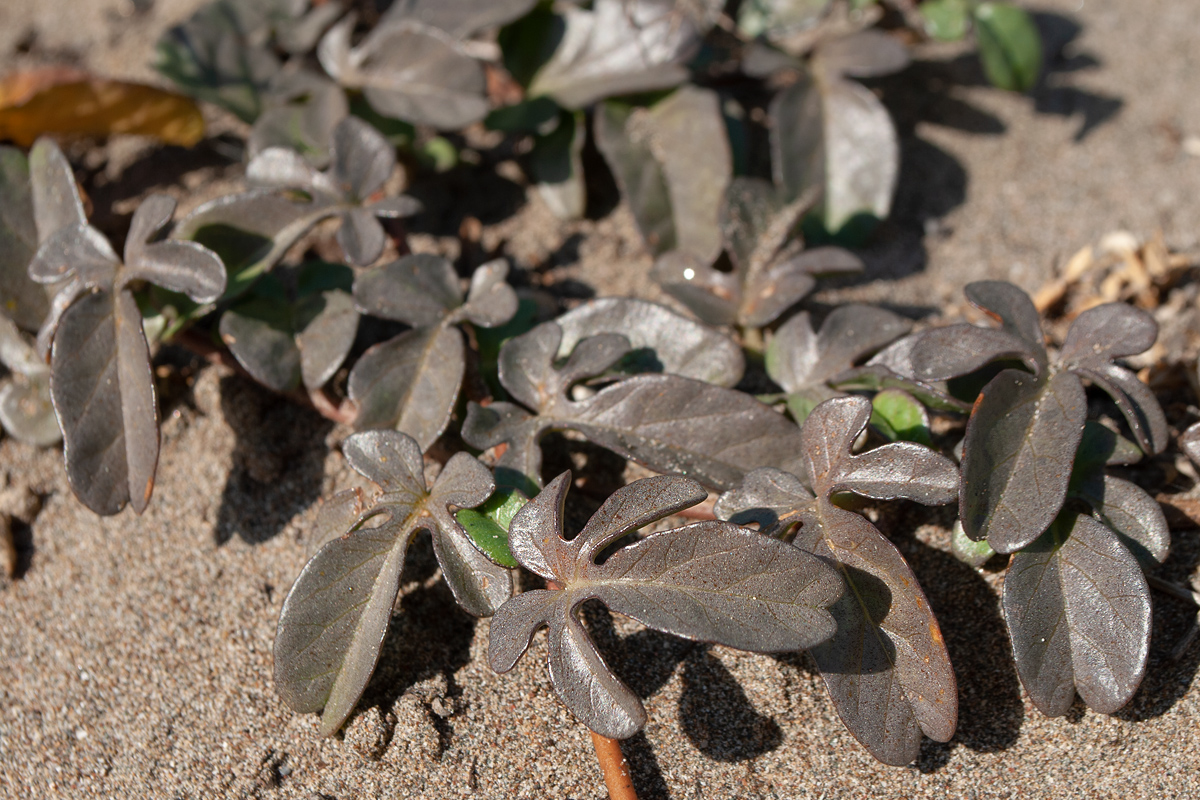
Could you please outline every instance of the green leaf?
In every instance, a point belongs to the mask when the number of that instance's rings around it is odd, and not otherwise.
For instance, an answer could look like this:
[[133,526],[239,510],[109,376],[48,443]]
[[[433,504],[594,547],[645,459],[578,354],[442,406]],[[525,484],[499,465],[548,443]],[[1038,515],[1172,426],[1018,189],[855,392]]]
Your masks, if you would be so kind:
[[562,38],[565,28],[564,20],[552,11],[550,2],[545,2],[517,21],[499,30],[497,40],[502,52],[504,66],[515,80],[527,87],[532,79],[553,54]]
[[986,2],[976,6],[974,13],[980,55],[986,75],[994,86],[1012,91],[1023,92],[1033,88],[1041,71],[1042,51],[1041,38],[1032,19],[1024,10],[1010,4]]
[[509,526],[513,517],[529,500],[523,493],[515,489],[501,489],[482,505],[474,509],[461,509],[456,514],[456,519],[479,549],[498,565],[510,568],[517,568],[519,564],[509,550],[508,541]]
[[970,10],[967,0],[927,0],[919,5],[919,11],[924,19],[926,31],[933,38],[945,41],[959,41],[966,35],[970,14]]
[[560,108],[551,98],[543,96],[529,99],[493,110],[484,120],[484,124],[488,129],[511,133],[533,132],[540,131],[559,114]]
[[887,389],[873,397],[871,423],[881,434],[892,441],[902,440],[932,446],[928,417],[923,405],[906,392],[898,389]]
[[442,173],[454,168],[458,163],[458,151],[450,141],[440,136],[435,136],[422,143],[417,150],[416,157],[423,166],[433,169],[435,172]]
[[960,521],[956,520],[952,530],[952,537],[951,541],[952,553],[958,560],[974,567],[980,567],[997,554],[985,540],[976,542],[970,539],[965,532]]

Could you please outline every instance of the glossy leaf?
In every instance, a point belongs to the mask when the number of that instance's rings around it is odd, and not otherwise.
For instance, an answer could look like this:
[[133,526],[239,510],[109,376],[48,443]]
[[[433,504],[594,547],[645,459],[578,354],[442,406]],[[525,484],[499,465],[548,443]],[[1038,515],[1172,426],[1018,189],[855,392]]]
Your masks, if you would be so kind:
[[[257,381],[276,391],[287,392],[303,384],[307,389],[318,389],[331,378],[351,350],[358,327],[359,315],[349,291],[352,277],[348,268],[338,265],[316,263],[307,265],[297,276],[302,284],[291,298],[274,276],[264,277],[247,299],[232,306],[221,317],[219,328],[222,339],[239,362]],[[325,282],[305,286],[304,281],[322,273]]]
[[346,88],[361,90],[372,107],[384,116],[443,129],[457,129],[482,119],[488,112],[484,72],[479,63],[465,54],[454,37],[436,28],[409,21],[384,21],[375,27],[359,45],[352,47],[350,41],[355,20],[352,14],[330,29],[321,40],[317,53],[322,65],[332,78]]
[[581,109],[603,98],[669,88],[683,82],[687,76],[685,64],[697,50],[708,21],[689,8],[680,7],[672,0],[596,0],[590,11],[569,5],[563,10],[564,32],[556,50],[531,80],[528,96],[548,95],[565,108]]
[[703,500],[707,492],[688,478],[662,476],[638,480],[618,490],[603,504],[578,536],[568,542],[562,538],[562,513],[571,473],[563,473],[516,515],[510,529],[510,546],[520,563],[563,588],[526,592],[503,605],[492,620],[488,659],[494,670],[507,673],[526,650],[536,629],[548,625],[549,667],[556,693],[580,721],[605,737],[629,738],[644,726],[647,717],[639,698],[610,671],[576,616],[579,604],[592,597],[652,628],[680,636],[760,652],[789,651],[811,646],[833,635],[834,625],[826,609],[838,597],[840,587],[832,570],[807,553],[725,522],[700,522],[649,536],[614,552],[601,565],[594,562],[600,551],[638,528]]
[[1036,84],[1042,66],[1042,42],[1037,28],[1027,11],[1008,3],[984,2],[974,6],[973,15],[980,56],[985,73],[992,84],[1000,88],[1020,92],[1028,91]]
[[1112,530],[1147,570],[1165,561],[1170,547],[1170,532],[1162,509],[1152,496],[1136,484],[1105,473],[1106,465],[1117,463],[1131,463],[1141,458],[1141,453],[1135,445],[1098,423],[1089,422],[1085,427],[1082,441],[1076,456],[1068,492],[1070,496],[1082,500],[1091,507],[1095,518]]
[[379,257],[385,244],[385,232],[376,217],[392,218],[412,215],[420,210],[420,203],[406,195],[374,201],[370,199],[381,189],[395,166],[395,151],[382,134],[363,120],[351,116],[341,120],[333,129],[329,169],[323,172],[316,171],[295,151],[282,148],[266,148],[247,165],[247,180],[256,186],[304,191],[313,197],[313,209],[327,209],[325,216],[341,216],[338,241],[349,260],[360,266],[369,265]]
[[296,151],[310,164],[317,168],[329,164],[334,130],[337,124],[349,114],[349,105],[344,92],[339,86],[321,75],[303,70],[279,72],[271,81],[265,92],[263,113],[257,119],[246,143],[248,156],[252,159],[269,147],[282,147]]
[[1064,511],[1035,543],[1014,555],[1004,581],[1003,608],[1021,681],[1036,706],[1048,716],[1063,716],[1071,707],[1076,691],[1089,706],[1102,713],[1114,713],[1134,694],[1144,674],[1149,647],[1151,612],[1149,590],[1137,561],[1121,544],[1116,535],[1093,518]]
[[221,295],[225,284],[225,269],[216,255],[198,244],[157,238],[172,216],[176,202],[165,195],[150,195],[133,215],[122,264],[103,235],[84,223],[59,228],[42,243],[29,267],[30,276],[43,283],[63,283],[53,303],[54,310],[39,333],[39,346],[51,346],[51,396],[64,436],[64,453],[72,489],[85,504],[100,514],[116,514],[128,502],[138,514],[146,508],[152,490],[159,446],[154,388],[141,314],[127,283],[142,279],[185,294],[198,303],[211,302]]
[[509,22],[523,16],[536,5],[536,0],[492,0],[486,3],[480,3],[476,0],[396,0],[381,17],[382,22],[401,21],[419,22],[439,29],[454,37],[465,37]]
[[513,517],[529,500],[517,489],[500,489],[487,501],[476,509],[463,509],[457,512],[456,519],[477,547],[495,563],[508,568],[516,568],[520,565],[512,555],[508,545],[509,529]]
[[1179,442],[1180,449],[1196,464],[1200,464],[1200,423],[1195,423],[1190,426],[1180,435]]
[[834,309],[823,322],[818,333],[813,331],[808,312],[800,312],[780,326],[768,344],[765,356],[767,374],[788,393],[788,403],[800,423],[815,404],[836,394],[828,384],[829,380],[851,368],[859,361],[908,331],[911,323],[896,314],[877,307],[849,304]]
[[758,522],[763,533],[782,536],[796,522],[802,523],[793,544],[828,560],[839,570],[848,589],[831,609],[838,623],[835,637],[811,650],[843,722],[875,757],[889,764],[908,764],[919,754],[922,733],[941,742],[950,740],[957,722],[957,688],[939,628],[912,572],[897,549],[864,518],[833,505],[832,495],[846,490],[874,498],[907,497],[930,505],[951,500],[957,483],[957,472],[950,461],[918,444],[894,443],[854,456],[849,448],[867,424],[872,408],[864,398],[846,397],[823,402],[811,413],[803,429],[807,478],[813,492],[795,475],[772,469],[754,470],[737,490],[724,494],[714,507],[718,517],[741,523]]
[[472,507],[484,501],[495,487],[488,470],[462,452],[452,457],[430,490],[426,490],[421,452],[414,440],[395,431],[372,431],[351,435],[342,446],[348,462],[360,473],[379,484],[381,491],[341,537],[329,541],[308,563],[285,598],[278,625],[274,649],[276,690],[287,704],[300,713],[323,709],[320,730],[325,736],[335,733],[351,713],[375,668],[392,614],[408,545],[420,530],[429,530],[442,572],[461,607],[475,615],[489,615],[512,595],[511,575],[480,554],[454,519],[448,507]]
[[847,78],[885,75],[903,69],[908,63],[907,51],[896,39],[878,31],[864,31],[824,42],[813,52],[811,75],[804,75],[777,95],[770,106],[772,155],[775,180],[788,200],[799,197],[819,186],[824,190],[822,215],[826,229],[836,233],[861,214],[883,219],[889,212],[899,169],[898,135],[885,108],[869,90]]
[[782,416],[743,393],[671,375],[639,375],[610,385],[581,401],[569,400],[568,390],[575,382],[604,373],[630,350],[627,338],[609,333],[581,340],[561,369],[553,365],[562,338],[561,329],[551,321],[507,342],[500,354],[500,381],[509,394],[530,410],[511,403],[494,403],[486,408],[471,402],[461,435],[468,444],[482,449],[506,443],[507,447],[497,463],[499,468],[516,471],[536,484],[540,483],[541,457],[537,442],[547,430],[573,429],[594,442],[656,470],[687,475],[710,487],[729,488],[739,482],[746,471],[762,465],[786,466],[795,462],[799,449],[799,430]]
[[687,85],[648,108],[633,108],[609,101],[596,110],[596,144],[608,162],[651,252],[657,254],[673,249],[682,250],[712,262],[719,254],[722,246],[718,218],[724,192],[732,176],[732,156],[716,92]]
[[348,395],[360,408],[354,422],[361,429],[393,427],[413,437],[424,451],[439,437],[449,423],[462,381],[465,359],[461,333],[456,328],[438,325],[431,328],[418,328],[371,347],[356,362],[349,375]]
[[986,540],[999,553],[1012,553],[1037,539],[1056,517],[1066,495],[1073,460],[1081,438],[1087,407],[1083,386],[1075,375],[1064,371],[1042,380],[1020,370],[1004,370],[987,384],[968,423],[962,463],[963,481],[960,497],[961,517],[965,531],[974,540]]
[[1166,447],[1168,429],[1164,413],[1153,393],[1129,370],[1112,362],[1117,358],[1139,354],[1151,348],[1157,337],[1157,326],[1151,314],[1123,303],[1112,303],[1094,307],[1080,314],[1069,328],[1060,357],[1065,367],[1088,379],[1111,397],[1124,416],[1140,447],[1149,454],[1161,453]]
[[741,380],[744,370],[744,359],[741,349],[728,337],[680,315],[664,306],[632,298],[599,298],[582,304],[554,320],[563,331],[557,356],[565,359],[582,339],[604,333],[619,333],[627,338],[633,350],[617,367],[632,372],[662,372],[708,382],[719,386],[732,387]]
[[360,407],[355,423],[359,428],[394,427],[414,437],[425,450],[444,432],[454,409],[466,365],[462,335],[453,325],[466,319],[481,327],[494,327],[508,321],[517,311],[517,295],[506,282],[509,267],[503,259],[482,264],[473,275],[465,302],[454,269],[446,259],[428,254],[414,254],[357,276],[354,291],[357,306],[365,313],[405,322],[415,328],[367,350],[350,371],[349,395]]

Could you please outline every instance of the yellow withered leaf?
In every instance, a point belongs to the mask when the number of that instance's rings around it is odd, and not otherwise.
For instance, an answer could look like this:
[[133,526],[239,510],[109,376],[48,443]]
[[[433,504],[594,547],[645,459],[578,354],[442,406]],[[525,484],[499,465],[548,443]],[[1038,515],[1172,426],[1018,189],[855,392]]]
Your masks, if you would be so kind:
[[204,122],[198,107],[187,97],[147,85],[97,78],[72,69],[51,68],[15,73],[0,81],[0,140],[10,140],[21,146],[30,146],[41,134],[68,134],[94,136],[133,134],[151,136],[170,144],[192,146],[204,136]]

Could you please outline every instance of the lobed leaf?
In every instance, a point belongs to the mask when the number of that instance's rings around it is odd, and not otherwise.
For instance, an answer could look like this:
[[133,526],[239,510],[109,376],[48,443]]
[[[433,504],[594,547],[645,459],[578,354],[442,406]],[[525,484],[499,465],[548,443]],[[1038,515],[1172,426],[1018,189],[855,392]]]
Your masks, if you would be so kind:
[[1034,543],[1014,555],[1004,582],[1003,608],[1021,681],[1036,706],[1048,716],[1061,716],[1069,710],[1077,690],[1086,704],[1102,713],[1112,713],[1125,704],[1135,692],[1144,674],[1149,647],[1151,610],[1148,587],[1136,559],[1122,546],[1115,534],[1093,518],[1064,511]]
[[[324,735],[333,735],[351,713],[375,668],[391,618],[408,545],[420,530],[429,530],[434,538],[434,549],[444,574],[461,605],[475,615],[490,613],[511,595],[511,577],[507,570],[491,563],[476,550],[446,507],[478,505],[490,494],[494,485],[487,470],[467,454],[455,454],[431,489],[426,492],[421,451],[414,440],[394,431],[370,431],[349,436],[344,445],[345,456],[355,469],[380,485],[381,492],[368,509],[359,513],[343,536],[328,541],[306,565],[285,599],[276,634],[274,675],[277,692],[288,705],[300,712],[323,710],[320,729]],[[367,528],[365,523],[383,518],[378,524]]]
[[527,469],[523,474],[536,483],[540,480],[540,457],[535,443],[547,429],[571,429],[620,454],[660,471],[690,475],[709,487],[732,488],[750,468],[766,465],[787,465],[796,459],[800,432],[782,416],[745,394],[670,375],[643,375],[620,381],[581,401],[568,400],[567,393],[573,382],[604,372],[628,351],[628,342],[621,336],[605,335],[582,340],[561,370],[552,366],[561,341],[561,329],[552,321],[508,342],[501,351],[500,378],[511,395],[537,413],[531,415],[510,404],[494,404],[486,409],[471,403],[463,429],[464,439],[473,446],[483,448],[508,443],[502,466]]
[[560,698],[579,719],[601,735],[627,739],[645,724],[645,711],[637,697],[612,674],[575,615],[578,604],[593,597],[651,627],[688,638],[718,642],[744,649],[768,652],[811,646],[834,633],[827,609],[840,590],[832,571],[817,559],[782,543],[723,522],[702,522],[649,536],[616,552],[600,565],[594,561],[601,550],[634,530],[703,499],[706,491],[687,478],[663,476],[636,481],[613,493],[574,540],[562,540],[562,508],[571,473],[563,473],[516,515],[509,532],[513,554],[527,567],[557,583],[562,589],[527,593],[506,604],[492,621],[488,660],[497,671],[508,671],[528,646],[533,631],[547,624],[551,680]]

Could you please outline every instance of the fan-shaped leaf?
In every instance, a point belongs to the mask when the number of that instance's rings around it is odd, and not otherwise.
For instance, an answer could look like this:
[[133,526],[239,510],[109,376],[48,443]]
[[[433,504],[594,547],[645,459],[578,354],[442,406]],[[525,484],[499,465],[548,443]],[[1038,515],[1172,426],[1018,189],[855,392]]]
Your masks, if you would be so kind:
[[[409,438],[395,431],[370,431],[347,438],[344,448],[350,465],[379,484],[382,491],[341,537],[331,540],[310,560],[285,599],[275,638],[275,690],[296,711],[315,711],[323,708],[321,730],[326,736],[336,732],[354,708],[375,667],[392,613],[408,545],[419,530],[430,530],[435,540],[435,552],[456,596],[473,614],[490,613],[511,595],[511,575],[478,554],[448,512],[447,505],[476,506],[491,493],[493,486],[489,472],[466,454],[457,454],[447,465],[430,491],[426,492],[419,446]],[[382,522],[369,528],[365,524],[380,517]]]
[[693,639],[715,641],[744,649],[769,652],[809,647],[834,633],[826,608],[837,598],[839,586],[831,570],[809,554],[728,523],[703,522],[656,534],[617,551],[600,565],[594,559],[602,549],[633,530],[702,500],[706,492],[696,483],[684,478],[665,476],[634,481],[611,496],[575,540],[562,540],[562,506],[571,475],[565,472],[515,516],[510,531],[513,554],[526,566],[558,583],[562,589],[524,594],[502,607],[492,622],[489,659],[496,671],[508,671],[525,649],[535,628],[548,624],[551,679],[560,698],[582,722],[603,735],[627,739],[645,724],[645,712],[638,698],[611,673],[575,615],[578,605],[591,597],[656,629]]

